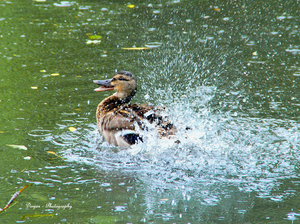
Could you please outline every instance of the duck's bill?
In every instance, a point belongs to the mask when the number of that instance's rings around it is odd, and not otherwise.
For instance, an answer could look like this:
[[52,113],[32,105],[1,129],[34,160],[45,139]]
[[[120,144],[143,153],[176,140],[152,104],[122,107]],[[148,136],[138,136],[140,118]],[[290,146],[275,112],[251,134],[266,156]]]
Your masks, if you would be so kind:
[[98,85],[100,85],[102,86],[93,90],[99,92],[102,91],[107,91],[112,90],[114,89],[112,85],[111,87],[111,79],[107,79],[109,80],[94,80],[93,82]]

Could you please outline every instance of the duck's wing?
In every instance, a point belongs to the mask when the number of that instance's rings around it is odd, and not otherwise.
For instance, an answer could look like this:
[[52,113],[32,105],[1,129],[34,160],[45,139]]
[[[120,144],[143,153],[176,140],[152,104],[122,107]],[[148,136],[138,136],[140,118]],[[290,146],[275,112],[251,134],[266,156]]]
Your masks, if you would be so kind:
[[157,124],[159,133],[162,136],[166,136],[175,135],[176,131],[177,131],[175,126],[171,123],[167,117],[161,114],[164,110],[164,107],[158,107],[150,106],[146,104],[139,105],[135,104],[134,104],[130,106],[133,111],[139,116],[143,119],[146,119],[151,123]]
[[118,110],[111,111],[106,113],[100,117],[98,117],[97,124],[98,122],[98,127],[100,131],[108,142],[117,146],[127,147],[138,142],[139,141],[143,141],[139,134],[135,130],[135,123],[141,125],[141,121],[140,118],[125,109],[116,109]]
[[143,119],[147,119],[150,123],[157,123],[161,121],[163,117],[163,116],[159,113],[163,111],[163,108],[159,108],[145,104],[140,105],[134,104],[132,105],[130,105],[130,107],[137,115]]
[[134,122],[128,116],[124,116],[124,113],[117,113],[113,111],[105,114],[99,118],[98,117],[98,122],[100,126],[101,124],[101,129],[106,130],[114,130],[129,129],[134,130]]

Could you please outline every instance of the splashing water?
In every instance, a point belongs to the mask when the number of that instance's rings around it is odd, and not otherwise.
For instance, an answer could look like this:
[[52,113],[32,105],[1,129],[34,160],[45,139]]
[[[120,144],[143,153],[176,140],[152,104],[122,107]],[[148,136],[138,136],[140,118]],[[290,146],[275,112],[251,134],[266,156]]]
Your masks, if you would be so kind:
[[[126,150],[121,150],[107,144],[97,132],[96,124],[84,128],[86,133],[72,134],[77,143],[67,145],[63,155],[69,161],[81,162],[108,172],[117,172],[121,175],[132,177],[142,183],[138,190],[144,195],[149,216],[159,215],[154,212],[163,203],[160,199],[166,197],[165,189],[169,190],[169,197],[174,198],[167,210],[169,211],[179,205],[180,200],[185,201],[183,207],[187,208],[195,205],[202,208],[195,212],[205,216],[206,209],[205,205],[217,205],[221,200],[225,201],[226,208],[224,209],[229,211],[232,206],[242,208],[237,212],[243,214],[247,208],[251,207],[252,199],[245,200],[243,207],[239,198],[243,197],[242,192],[257,192],[258,197],[276,198],[271,191],[280,184],[280,180],[297,176],[299,152],[297,146],[300,140],[297,134],[300,128],[298,123],[292,120],[286,120],[270,118],[254,118],[235,110],[235,105],[226,98],[226,103],[216,103],[216,95],[227,91],[233,96],[238,96],[248,100],[241,88],[237,90],[236,86],[242,83],[237,79],[229,80],[229,90],[220,89],[218,82],[226,71],[222,67],[228,59],[224,57],[217,57],[216,66],[204,60],[199,64],[194,63],[195,58],[189,57],[184,52],[176,58],[168,62],[169,67],[156,69],[155,66],[148,66],[154,69],[149,76],[139,77],[141,85],[140,99],[158,105],[163,104],[170,119],[178,129],[177,138],[181,143],[175,143],[175,139],[159,139],[155,130],[143,133],[145,141]],[[212,105],[219,104],[227,107],[232,103],[231,110],[224,111],[215,109]],[[176,62],[182,60],[187,71],[177,72],[182,68],[176,67]],[[163,217],[172,213],[164,213],[160,218],[167,220],[172,217]],[[156,87],[149,88],[149,83],[156,83]],[[175,82],[163,82],[170,79]],[[277,200],[283,200],[285,196],[281,197]],[[229,198],[236,197],[236,201]]]
[[[171,104],[167,108],[171,118],[178,129],[177,137],[181,144],[174,143],[174,139],[158,139],[156,132],[144,133],[146,137],[145,142],[124,150],[119,150],[109,145],[97,133],[96,126],[92,125],[87,129],[87,134],[75,141],[81,140],[79,144],[66,150],[64,156],[70,161],[83,162],[109,171],[117,169],[124,173],[132,173],[147,182],[149,176],[155,177],[155,186],[162,186],[168,183],[182,183],[192,186],[198,183],[209,185],[220,183],[232,184],[244,191],[251,191],[256,190],[265,196],[269,193],[278,178],[292,177],[297,167],[299,155],[297,148],[299,141],[296,133],[299,129],[299,124],[293,122],[273,119],[264,119],[236,117],[225,114],[218,114],[210,112],[207,108],[199,108],[198,105],[203,105],[211,99],[211,95],[215,89],[208,87],[199,87],[195,93],[184,93],[192,95],[183,96],[183,100]],[[185,130],[188,125],[189,130]]]

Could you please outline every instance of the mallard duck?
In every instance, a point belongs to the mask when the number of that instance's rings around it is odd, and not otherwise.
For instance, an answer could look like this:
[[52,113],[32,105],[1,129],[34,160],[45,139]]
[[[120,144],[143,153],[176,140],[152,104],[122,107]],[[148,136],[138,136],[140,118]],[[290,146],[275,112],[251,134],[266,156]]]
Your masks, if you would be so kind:
[[146,104],[138,105],[129,103],[137,91],[137,85],[136,78],[130,72],[124,71],[119,71],[111,79],[105,80],[94,80],[93,82],[101,86],[94,90],[97,92],[115,90],[116,92],[99,103],[96,113],[97,125],[100,132],[108,143],[121,147],[128,147],[139,142],[143,142],[143,136],[137,131],[142,130],[148,130],[147,125],[152,124],[157,128],[160,137],[166,137],[175,135],[176,129],[170,121],[164,116],[159,114],[164,108],[157,108]]

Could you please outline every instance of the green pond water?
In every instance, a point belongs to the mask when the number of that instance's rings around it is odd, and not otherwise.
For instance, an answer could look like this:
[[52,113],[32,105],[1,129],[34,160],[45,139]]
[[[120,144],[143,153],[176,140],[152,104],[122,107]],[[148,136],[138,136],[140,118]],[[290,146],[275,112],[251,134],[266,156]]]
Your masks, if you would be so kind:
[[[300,54],[299,1],[212,1],[202,0],[112,1],[88,0],[66,1],[44,0],[0,0],[0,164],[0,208],[4,208],[13,194],[30,184],[0,216],[0,223],[222,223],[296,223],[300,222],[299,121],[300,109]],[[95,115],[97,104],[112,92],[97,93],[92,80],[110,78],[118,70],[132,71],[138,81],[138,91],[133,102],[165,106],[166,112],[177,128],[180,144],[158,138],[154,130],[144,134],[146,141],[129,149],[121,150],[107,144],[97,131]],[[192,128],[186,132],[185,126]]]

